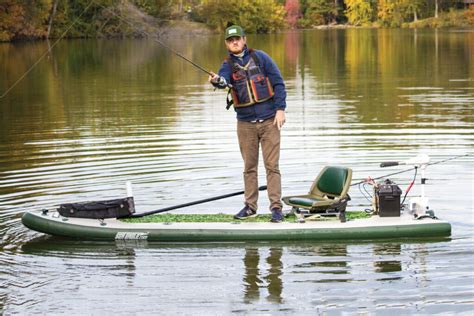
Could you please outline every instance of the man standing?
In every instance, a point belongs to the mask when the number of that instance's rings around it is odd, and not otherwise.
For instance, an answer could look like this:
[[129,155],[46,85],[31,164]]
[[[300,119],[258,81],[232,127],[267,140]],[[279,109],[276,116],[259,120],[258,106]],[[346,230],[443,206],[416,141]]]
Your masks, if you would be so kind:
[[225,44],[228,51],[228,55],[217,74],[213,73],[208,79],[215,88],[226,88],[229,84],[233,87],[230,91],[234,108],[237,114],[237,131],[240,149],[244,165],[245,207],[233,217],[241,220],[256,216],[257,212],[258,191],[258,168],[259,146],[261,145],[266,174],[268,195],[272,214],[271,222],[283,222],[281,195],[281,177],[279,169],[280,143],[280,131],[285,121],[286,93],[284,81],[276,64],[267,54],[262,51],[247,48],[245,33],[240,26],[234,25],[227,28],[225,32]]

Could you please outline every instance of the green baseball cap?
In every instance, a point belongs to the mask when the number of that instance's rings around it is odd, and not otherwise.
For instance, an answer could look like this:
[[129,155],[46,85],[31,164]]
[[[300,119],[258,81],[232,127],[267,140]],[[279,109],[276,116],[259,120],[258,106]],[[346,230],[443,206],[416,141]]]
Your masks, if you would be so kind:
[[225,32],[225,39],[227,39],[231,37],[244,37],[245,35],[244,31],[241,26],[235,25],[231,25],[233,26],[228,27]]

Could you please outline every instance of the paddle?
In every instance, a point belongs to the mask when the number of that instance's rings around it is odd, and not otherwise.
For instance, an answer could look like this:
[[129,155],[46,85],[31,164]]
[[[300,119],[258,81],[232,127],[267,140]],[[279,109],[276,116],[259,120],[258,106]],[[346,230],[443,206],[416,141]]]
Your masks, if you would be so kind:
[[[120,218],[136,218],[143,217],[149,215],[161,213],[176,209],[185,207],[204,203],[217,200],[226,198],[239,195],[244,194],[244,191],[238,191],[240,192],[236,192],[223,195],[209,198],[196,201],[169,207],[164,208],[156,210],[146,212],[138,214],[133,214],[128,216],[122,217]],[[261,186],[257,189],[260,191],[263,191],[267,189],[267,186]]]

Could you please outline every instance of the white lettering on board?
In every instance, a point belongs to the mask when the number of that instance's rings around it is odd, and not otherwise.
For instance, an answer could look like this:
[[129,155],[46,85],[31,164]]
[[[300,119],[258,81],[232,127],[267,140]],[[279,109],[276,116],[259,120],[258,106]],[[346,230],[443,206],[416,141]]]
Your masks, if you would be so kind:
[[134,232],[118,232],[115,237],[115,240],[147,240],[148,238],[148,233]]

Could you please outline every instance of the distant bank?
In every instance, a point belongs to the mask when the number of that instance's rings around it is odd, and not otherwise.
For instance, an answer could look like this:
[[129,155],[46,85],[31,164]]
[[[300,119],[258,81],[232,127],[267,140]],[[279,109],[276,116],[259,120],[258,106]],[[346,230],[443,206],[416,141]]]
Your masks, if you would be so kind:
[[445,27],[474,28],[474,0],[458,0],[454,1],[436,0],[301,0],[269,0],[263,1],[241,0],[167,0],[165,5],[160,1],[130,0],[38,0],[34,7],[22,0],[9,0],[0,3],[0,41],[6,42],[10,41],[52,38],[107,38],[161,36],[187,36],[206,35],[222,31],[230,22],[243,25],[248,33],[272,33],[287,29],[306,28],[333,28],[366,27],[389,28],[441,28]]

